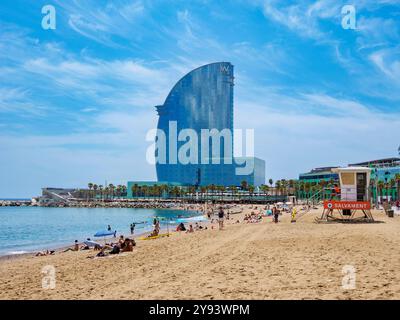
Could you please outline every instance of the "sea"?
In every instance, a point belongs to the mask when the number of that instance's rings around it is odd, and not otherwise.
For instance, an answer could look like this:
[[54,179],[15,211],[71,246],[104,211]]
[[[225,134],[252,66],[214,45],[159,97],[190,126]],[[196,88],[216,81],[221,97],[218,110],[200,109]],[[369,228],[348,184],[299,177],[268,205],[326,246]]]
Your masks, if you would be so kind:
[[130,223],[136,223],[135,235],[151,231],[153,219],[156,217],[160,220],[162,228],[175,228],[173,223],[176,219],[194,217],[202,214],[195,211],[187,211],[172,209],[151,209],[129,208],[59,208],[22,206],[24,207],[0,207],[0,256],[26,253],[59,248],[71,245],[72,246],[75,240],[82,242],[88,238],[95,240],[94,234],[99,231],[106,230],[108,225],[119,234],[130,235]]

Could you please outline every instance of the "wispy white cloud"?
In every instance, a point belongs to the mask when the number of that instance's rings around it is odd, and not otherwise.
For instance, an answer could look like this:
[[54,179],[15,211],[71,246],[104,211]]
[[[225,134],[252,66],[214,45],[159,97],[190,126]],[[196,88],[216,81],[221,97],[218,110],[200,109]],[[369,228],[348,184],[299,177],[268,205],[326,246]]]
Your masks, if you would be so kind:
[[116,37],[124,39],[134,39],[138,34],[137,30],[139,18],[145,13],[145,8],[142,1],[120,1],[113,3],[109,2],[103,5],[98,2],[92,1],[81,1],[74,0],[70,1],[57,1],[57,6],[63,9],[63,14],[67,15],[68,24],[73,30],[81,35],[104,45],[114,47],[125,47]]
[[275,1],[263,1],[262,6],[264,15],[276,23],[283,25],[300,36],[313,39],[322,42],[327,42],[330,38],[329,32],[323,30],[320,25],[320,20],[325,19],[331,19],[340,15],[340,4],[336,1],[327,0],[325,1],[318,1],[313,3],[301,1],[299,3],[285,6],[281,2]]
[[[361,102],[343,97],[334,97],[325,93],[298,93],[294,96],[287,96],[276,89],[256,88],[259,93],[264,91],[264,95],[253,96],[253,92],[239,99],[236,104],[235,116],[237,128],[253,128],[255,132],[255,145],[256,155],[267,160],[267,177],[278,178],[296,178],[300,172],[305,172],[314,167],[329,165],[346,165],[352,162],[362,161],[366,159],[393,156],[399,143],[398,137],[392,133],[400,126],[400,113],[395,111],[387,114]],[[249,110],[258,117],[248,117]]]
[[393,81],[399,85],[400,85],[400,47],[392,49],[385,49],[377,51],[373,53],[369,56],[370,59],[379,70],[385,75]]
[[25,89],[12,87],[11,88],[3,87],[0,90],[0,113],[17,113],[28,116],[33,115],[44,115],[47,108],[43,105],[36,105],[32,102],[31,97],[29,91]]

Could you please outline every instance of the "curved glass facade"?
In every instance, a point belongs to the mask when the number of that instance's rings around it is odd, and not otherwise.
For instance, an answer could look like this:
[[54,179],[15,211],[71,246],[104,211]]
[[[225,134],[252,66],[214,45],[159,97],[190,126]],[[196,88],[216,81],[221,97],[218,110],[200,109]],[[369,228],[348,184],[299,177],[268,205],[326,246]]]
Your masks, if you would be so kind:
[[[179,80],[170,92],[163,105],[155,106],[159,116],[156,139],[156,168],[158,181],[174,182],[186,185],[239,185],[244,180],[253,185],[258,185],[265,182],[265,163],[261,160],[254,158],[250,162],[255,164],[253,172],[245,175],[237,174],[235,169],[242,166],[235,162],[233,155],[233,104],[234,66],[228,62],[217,62],[200,67],[192,71]],[[208,136],[204,137],[204,131],[208,131]]]
[[[194,185],[207,185],[211,184],[228,185],[234,174],[233,164],[224,164],[222,159],[220,164],[203,164],[200,158],[211,158],[211,139],[208,156],[201,151],[201,129],[216,129],[220,131],[227,128],[233,134],[233,65],[227,61],[205,65],[192,71],[179,80],[170,92],[163,105],[156,107],[159,116],[158,129],[164,131],[166,136],[166,155],[167,163],[156,163],[157,176],[159,181],[171,181]],[[173,150],[179,150],[187,141],[177,141],[176,147],[172,145],[175,141],[175,127],[172,132],[171,122],[176,122],[176,133],[188,128],[194,130],[200,139],[191,142],[197,144],[198,158],[198,163],[183,164],[174,160]],[[220,157],[232,157],[232,151],[228,154],[224,153],[225,143],[229,143],[233,149],[233,141],[220,139]]]

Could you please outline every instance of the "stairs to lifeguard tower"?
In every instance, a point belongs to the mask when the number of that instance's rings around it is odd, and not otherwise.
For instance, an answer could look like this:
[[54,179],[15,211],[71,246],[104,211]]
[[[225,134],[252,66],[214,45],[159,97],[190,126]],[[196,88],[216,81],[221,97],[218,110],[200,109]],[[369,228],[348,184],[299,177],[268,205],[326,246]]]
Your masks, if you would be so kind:
[[309,212],[310,212],[314,205],[320,201],[321,199],[321,194],[323,191],[324,190],[320,190],[318,191],[310,196],[311,197],[307,198],[307,204],[309,205],[307,209],[302,212],[298,213],[296,218],[297,220],[299,219]]

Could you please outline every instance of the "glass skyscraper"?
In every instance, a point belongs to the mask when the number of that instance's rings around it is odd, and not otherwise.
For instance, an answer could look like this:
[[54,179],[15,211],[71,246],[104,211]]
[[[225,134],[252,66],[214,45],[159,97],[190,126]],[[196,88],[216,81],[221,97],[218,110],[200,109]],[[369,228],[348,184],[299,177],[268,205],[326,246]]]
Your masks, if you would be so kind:
[[[252,177],[235,175],[235,166],[233,158],[233,102],[234,68],[230,62],[219,62],[206,65],[193,70],[178,81],[168,95],[163,105],[156,106],[159,117],[157,129],[165,133],[165,143],[157,133],[156,165],[157,177],[159,181],[177,182],[190,185],[239,185],[241,180],[247,180]],[[213,152],[213,139],[207,140],[208,151],[201,144],[202,129],[210,130],[215,128],[219,132],[230,132],[232,139],[218,139],[219,145],[214,146],[214,151],[218,150],[219,154],[217,158]],[[182,163],[177,156],[181,151],[192,155],[196,150],[198,157],[194,156],[189,163]],[[192,147],[189,151],[184,148],[189,139]],[[181,131],[190,129],[190,134],[180,136]],[[160,143],[164,142],[164,152],[161,158]],[[190,139],[195,133],[198,139]],[[167,161],[159,161],[165,157]],[[206,158],[209,163],[201,160]]]

